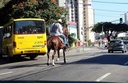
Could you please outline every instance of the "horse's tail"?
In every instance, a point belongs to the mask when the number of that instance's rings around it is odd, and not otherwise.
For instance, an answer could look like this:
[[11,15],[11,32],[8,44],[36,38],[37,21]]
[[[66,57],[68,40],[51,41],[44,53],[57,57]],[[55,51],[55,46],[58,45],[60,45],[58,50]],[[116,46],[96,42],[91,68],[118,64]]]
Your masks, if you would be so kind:
[[51,42],[52,40],[50,36],[47,40],[47,47],[49,48],[51,46]]
[[56,46],[56,42],[55,38],[51,37],[50,36],[47,40],[47,46],[49,50],[50,48],[54,49],[55,44]]

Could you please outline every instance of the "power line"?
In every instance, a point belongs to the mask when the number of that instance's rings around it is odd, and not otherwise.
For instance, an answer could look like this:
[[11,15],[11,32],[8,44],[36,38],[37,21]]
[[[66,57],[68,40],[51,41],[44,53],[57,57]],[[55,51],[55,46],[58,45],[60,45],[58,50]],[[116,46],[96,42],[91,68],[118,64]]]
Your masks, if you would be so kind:
[[115,12],[127,12],[125,11],[120,11],[110,10],[98,9],[94,9],[97,10],[104,11]]
[[[97,10],[104,11],[115,12],[127,12],[125,11],[120,11],[110,10],[98,9],[94,9]],[[83,7],[78,7],[81,8],[85,8]],[[71,7],[71,6],[70,5],[70,7]]]
[[116,17],[120,17],[117,15],[118,16],[114,16],[110,15],[112,16],[108,15],[107,15],[95,14],[97,16],[108,17],[106,18],[111,17],[109,18],[114,17],[115,18]]
[[115,4],[126,4],[127,6],[128,3],[117,2],[113,2],[101,1],[92,0],[92,2],[102,3],[106,3]]

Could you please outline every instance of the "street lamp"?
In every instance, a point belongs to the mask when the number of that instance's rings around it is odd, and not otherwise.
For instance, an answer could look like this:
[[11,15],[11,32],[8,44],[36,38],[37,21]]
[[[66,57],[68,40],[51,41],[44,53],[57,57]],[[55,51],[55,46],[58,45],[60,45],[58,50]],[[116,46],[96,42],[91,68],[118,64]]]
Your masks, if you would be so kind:
[[102,29],[102,35],[103,37],[104,26],[105,24],[103,22]]
[[103,23],[102,26],[102,37],[104,37],[103,34],[104,36],[103,32],[104,34],[104,28],[105,24],[106,24],[108,23]]

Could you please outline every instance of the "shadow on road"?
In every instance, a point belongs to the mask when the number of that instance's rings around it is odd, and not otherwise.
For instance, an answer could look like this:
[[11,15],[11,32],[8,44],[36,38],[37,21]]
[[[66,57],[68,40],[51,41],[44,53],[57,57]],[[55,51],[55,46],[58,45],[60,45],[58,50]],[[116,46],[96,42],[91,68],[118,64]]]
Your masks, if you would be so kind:
[[[3,57],[1,58],[0,59],[0,65],[5,64],[13,63],[18,62],[29,61],[33,61],[28,58],[24,57],[16,58],[12,58],[14,59],[9,62],[7,61],[7,57]],[[35,60],[37,60],[36,58]]]
[[[0,81],[0,83],[97,83],[97,82],[91,81],[31,81],[27,80],[29,81]],[[99,83],[118,83],[116,82],[98,82]]]
[[[119,55],[113,54],[115,55],[103,55],[90,58],[86,59],[84,59],[71,63],[72,64],[109,64],[107,65],[111,64],[122,65],[124,65],[124,63],[128,62],[128,55],[118,54]],[[85,54],[85,56],[86,56],[86,55]]]

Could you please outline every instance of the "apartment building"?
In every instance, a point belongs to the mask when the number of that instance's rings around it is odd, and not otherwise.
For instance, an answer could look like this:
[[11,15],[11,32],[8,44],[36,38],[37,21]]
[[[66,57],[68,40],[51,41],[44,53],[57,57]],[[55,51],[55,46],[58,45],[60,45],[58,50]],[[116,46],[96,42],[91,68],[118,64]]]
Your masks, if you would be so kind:
[[84,41],[84,33],[83,35],[84,31],[83,29],[84,27],[83,21],[84,23],[83,14],[84,16],[83,11],[83,0],[66,0],[66,5],[68,13],[68,17],[67,20],[72,22],[76,22],[77,36],[77,38],[81,40],[83,43]]
[[126,24],[128,24],[128,12],[124,14],[125,25]]
[[75,16],[76,18],[75,13],[75,5],[72,4],[75,4],[75,0],[62,0],[64,1],[60,0],[56,0],[59,6],[61,7],[65,7],[68,13],[67,18],[66,16],[68,27],[69,33],[74,35],[74,38],[78,39],[76,38],[78,38],[77,33],[77,26]]
[[94,10],[92,6],[91,7],[92,1],[90,0],[85,0],[84,3],[84,13],[85,11],[84,18],[84,31],[85,29],[84,33],[85,37],[84,35],[85,39],[85,41],[91,40],[91,42],[95,42],[95,33],[90,30],[93,28],[95,22],[94,21]]
[[[66,10],[67,8],[68,14],[67,19],[68,23],[70,23],[75,22],[73,23],[74,25],[76,22],[76,26],[75,24],[77,32],[76,35],[77,33],[77,39],[78,37],[80,41],[83,42],[88,42],[86,41],[91,40],[93,42],[95,41],[94,32],[91,31],[91,29],[94,24],[94,11],[91,5],[91,0],[57,0],[58,5],[62,7],[63,6],[65,6]],[[71,32],[72,27],[70,26],[69,28]]]

